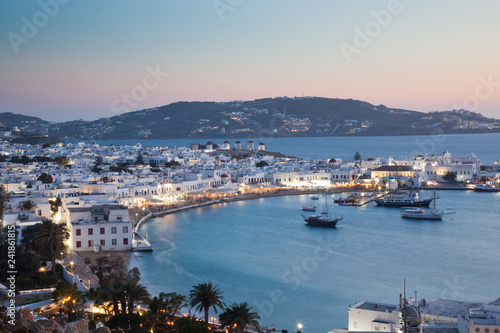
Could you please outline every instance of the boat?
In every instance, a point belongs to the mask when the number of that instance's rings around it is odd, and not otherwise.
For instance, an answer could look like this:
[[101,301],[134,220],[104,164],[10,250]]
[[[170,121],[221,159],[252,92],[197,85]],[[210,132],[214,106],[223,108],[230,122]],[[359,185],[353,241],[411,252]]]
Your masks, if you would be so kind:
[[409,208],[402,211],[401,210],[402,217],[406,218],[419,219],[436,219],[441,220],[444,214],[444,212],[431,209],[415,208]]
[[328,214],[325,215],[314,215],[306,217],[307,216],[302,215],[306,224],[310,226],[327,227],[333,228],[336,227],[337,222],[343,219],[342,217],[338,218],[330,218]]
[[332,228],[336,227],[337,222],[343,219],[341,216],[340,218],[334,217],[330,217],[329,213],[328,212],[328,201],[325,195],[325,208],[324,213],[323,211],[321,215],[312,215],[307,217],[301,214],[301,215],[306,223],[306,225],[310,226],[325,227]]
[[302,205],[302,210],[305,211],[316,211],[316,206],[304,205],[303,207]]
[[333,200],[335,204],[336,203],[340,204],[345,203],[352,203],[356,201],[356,198],[352,197],[353,196],[349,196],[345,198],[335,199]]
[[433,196],[434,205],[433,209],[424,209],[420,207],[416,208],[409,208],[402,211],[401,210],[402,217],[406,218],[419,219],[430,219],[441,220],[445,212],[436,210],[436,192],[434,188],[434,198]]
[[375,199],[375,201],[378,206],[395,207],[429,207],[429,206],[433,199],[432,198],[424,199],[420,199],[419,194],[416,192],[411,191],[409,192],[397,193],[393,193],[385,197]]
[[319,200],[319,196],[314,195],[310,197],[312,198],[310,199],[315,200]]
[[479,192],[496,192],[500,191],[500,189],[492,186],[493,185],[485,184],[478,184],[474,187],[474,191]]

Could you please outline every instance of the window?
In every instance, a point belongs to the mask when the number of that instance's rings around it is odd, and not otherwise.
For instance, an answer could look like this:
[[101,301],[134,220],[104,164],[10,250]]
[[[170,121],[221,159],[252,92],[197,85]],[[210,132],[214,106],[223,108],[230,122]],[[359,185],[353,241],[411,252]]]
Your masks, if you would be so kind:
[[105,246],[105,240],[103,239],[100,240],[100,245],[103,246]]
[[118,233],[117,232],[117,228],[116,227],[112,227],[111,229],[111,233],[114,234]]
[[81,236],[81,229],[76,229],[76,236]]
[[124,226],[123,229],[123,233],[128,233],[128,226]]
[[81,248],[81,241],[76,241],[76,248]]
[[42,214],[42,210],[38,210],[37,212],[37,216],[39,216],[39,218]]
[[123,245],[128,245],[128,238],[123,238]]
[[100,228],[100,233],[101,235],[105,234],[105,228],[103,227]]
[[117,245],[117,239],[112,239],[112,245]]
[[88,243],[88,247],[93,247],[93,240],[89,240]]
[[89,228],[88,231],[88,235],[93,235],[93,228]]

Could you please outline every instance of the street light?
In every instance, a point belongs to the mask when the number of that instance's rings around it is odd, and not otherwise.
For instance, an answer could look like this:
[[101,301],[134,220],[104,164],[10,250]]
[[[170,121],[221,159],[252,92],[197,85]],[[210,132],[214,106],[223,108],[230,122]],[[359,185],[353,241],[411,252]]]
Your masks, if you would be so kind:
[[74,273],[74,269],[73,268],[74,263],[72,260],[70,263],[71,271],[72,275]]
[[297,333],[301,333],[301,331],[303,327],[304,326],[300,323],[298,323],[297,326],[298,329]]

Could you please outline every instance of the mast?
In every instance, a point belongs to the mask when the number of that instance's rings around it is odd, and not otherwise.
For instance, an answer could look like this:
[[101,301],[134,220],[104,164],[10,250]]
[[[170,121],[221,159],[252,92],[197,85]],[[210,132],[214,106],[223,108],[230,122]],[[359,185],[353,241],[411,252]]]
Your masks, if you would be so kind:
[[404,333],[407,333],[407,319],[406,302],[406,279],[404,279],[404,290],[403,307],[403,313],[404,329]]
[[433,202],[434,211],[436,208],[436,190],[434,186],[434,199],[433,197],[434,204]]

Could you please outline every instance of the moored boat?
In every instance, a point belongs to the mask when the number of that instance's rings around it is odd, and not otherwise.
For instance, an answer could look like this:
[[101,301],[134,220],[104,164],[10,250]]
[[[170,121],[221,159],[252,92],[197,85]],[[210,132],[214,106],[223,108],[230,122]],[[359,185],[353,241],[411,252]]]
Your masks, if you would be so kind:
[[478,184],[474,187],[474,191],[479,192],[496,192],[500,191],[500,189],[488,184]]
[[310,199],[315,200],[319,200],[319,196],[315,195],[314,195],[310,197],[312,198]]
[[332,228],[336,227],[337,222],[343,219],[341,218],[343,217],[338,218],[336,217],[330,217],[328,210],[328,201],[325,194],[325,208],[321,215],[312,215],[307,217],[301,214],[301,215],[308,226],[327,227]]
[[307,205],[303,205],[305,206],[302,206],[302,210],[305,211],[316,211],[316,206]]
[[306,217],[302,215],[306,224],[310,226],[327,227],[333,228],[336,227],[337,222],[343,219],[342,217],[338,218],[330,218],[327,213],[326,216],[322,215],[314,215]]
[[402,217],[406,218],[421,219],[436,219],[441,220],[444,214],[444,212],[442,211],[438,211],[434,209],[411,208],[409,208],[402,211],[401,210]]
[[334,203],[342,204],[345,203],[352,203],[356,201],[356,199],[351,197],[346,197],[348,198],[334,199]]
[[393,207],[429,207],[430,203],[432,202],[433,198],[423,199],[420,198],[417,192],[411,192],[394,193],[382,198],[375,199],[376,204],[380,206]]

